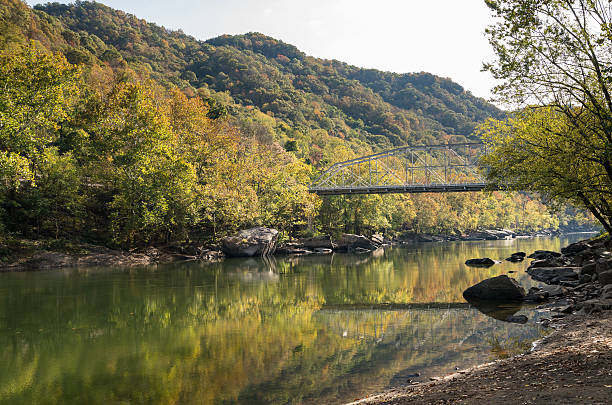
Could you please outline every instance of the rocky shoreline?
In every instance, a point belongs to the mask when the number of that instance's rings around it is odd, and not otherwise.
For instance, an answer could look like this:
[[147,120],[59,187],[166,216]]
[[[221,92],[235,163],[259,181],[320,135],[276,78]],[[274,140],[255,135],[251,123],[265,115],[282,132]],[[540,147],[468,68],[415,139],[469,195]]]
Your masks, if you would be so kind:
[[[434,379],[428,383],[407,386],[357,401],[351,404],[446,404],[450,403],[487,404],[557,403],[564,404],[608,404],[612,395],[612,254],[612,238],[602,237],[592,240],[584,240],[565,247],[561,252],[537,251],[528,256],[532,261],[526,272],[535,280],[543,282],[545,286],[533,287],[527,292],[514,280],[504,275],[484,280],[466,290],[463,296],[469,301],[474,300],[477,308],[484,302],[495,305],[496,300],[520,301],[540,304],[536,309],[550,312],[551,316],[540,320],[541,325],[556,330],[552,334],[535,343],[531,352],[508,359],[486,364]],[[504,316],[503,321],[525,323],[527,317]],[[523,252],[518,252],[517,256],[523,256]]]
[[525,237],[539,237],[559,235],[556,231],[542,231],[530,233],[522,233],[504,229],[483,230],[455,235],[407,234],[400,238],[387,238],[379,234],[375,234],[369,237],[363,235],[343,234],[336,239],[327,234],[278,244],[278,231],[272,228],[256,227],[243,230],[232,236],[222,239],[220,245],[207,247],[194,242],[176,246],[151,247],[134,251],[124,251],[86,243],[76,244],[69,249],[56,249],[43,246],[33,241],[24,241],[29,245],[27,249],[16,249],[8,260],[0,261],[0,272],[15,271],[30,271],[71,267],[116,266],[141,266],[166,263],[192,261],[213,262],[222,260],[227,257],[247,257],[273,255],[312,255],[331,254],[335,252],[366,254],[387,246],[409,246],[415,243],[457,241],[501,240]]
[[68,249],[53,249],[33,243],[27,243],[29,246],[15,250],[9,262],[0,263],[0,272],[23,271],[34,271],[76,267],[98,267],[119,266],[123,267],[140,266],[177,262],[192,261],[204,261],[211,262],[223,260],[224,256],[219,250],[200,248],[195,246],[150,248],[140,251],[131,252],[107,248],[103,246],[83,243],[73,245]]
[[558,329],[538,342],[534,350],[529,353],[481,365],[436,378],[429,382],[398,388],[352,402],[346,405],[439,404],[481,404],[485,405],[540,404],[609,404],[612,394],[612,311],[593,313],[589,316],[571,315],[556,324]]

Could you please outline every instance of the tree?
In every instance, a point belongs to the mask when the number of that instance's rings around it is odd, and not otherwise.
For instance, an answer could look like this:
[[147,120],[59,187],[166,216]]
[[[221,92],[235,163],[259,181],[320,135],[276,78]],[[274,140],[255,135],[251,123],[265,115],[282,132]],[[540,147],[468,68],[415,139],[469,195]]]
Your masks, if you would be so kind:
[[[67,119],[74,101],[78,95],[79,70],[68,63],[61,54],[48,54],[30,45],[0,53],[0,101],[0,194],[1,208],[6,210],[6,221],[20,228],[26,224],[17,212],[24,197],[20,185],[30,192],[37,183],[44,187],[50,186],[47,180],[54,182],[63,175],[57,170],[52,173],[43,173],[47,169],[59,169],[55,162],[70,163],[72,159],[59,157],[57,149],[50,148],[58,139],[58,130]],[[70,179],[66,185],[70,184],[64,196],[71,194],[73,190],[71,180],[77,177],[71,166],[66,168],[64,179]],[[53,232],[57,237],[60,227],[60,218],[56,218]],[[60,205],[45,200],[56,208],[46,207],[54,211]],[[72,201],[70,205],[74,208],[78,201]]]
[[489,179],[517,187],[543,192],[554,198],[568,199],[589,209],[608,230],[612,230],[612,211],[609,204],[612,187],[612,97],[609,90],[612,78],[612,3],[588,0],[486,0],[487,4],[499,21],[486,30],[497,57],[497,61],[484,65],[501,82],[494,90],[501,100],[524,109],[507,123],[488,123],[482,131],[494,152],[482,162],[490,168]]
[[177,153],[179,149],[167,117],[156,104],[152,93],[141,84],[119,83],[108,95],[100,100],[101,106],[95,109],[100,111],[99,119],[91,129],[90,137],[96,151],[97,163],[100,168],[100,181],[108,183],[113,191],[110,215],[114,241],[127,246],[135,244],[169,240],[174,235],[184,233],[194,218],[194,189],[196,177],[194,166]]
[[489,121],[480,128],[483,139],[494,150],[480,160],[487,169],[487,177],[511,190],[533,190],[544,194],[548,199],[561,201],[565,200],[589,210],[607,230],[612,230],[612,213],[609,202],[612,191],[612,182],[600,161],[599,148],[605,148],[600,139],[591,139],[589,143],[580,148],[576,141],[579,136],[573,126],[568,123],[566,117],[551,107],[522,111],[506,121]]
[[57,140],[58,130],[62,122],[66,120],[72,103],[78,94],[79,69],[68,63],[62,54],[49,55],[31,45],[0,53],[0,86],[3,90],[0,94],[0,149],[7,158],[1,158],[7,162],[25,159],[29,161],[30,169],[35,172],[37,161],[46,147]]

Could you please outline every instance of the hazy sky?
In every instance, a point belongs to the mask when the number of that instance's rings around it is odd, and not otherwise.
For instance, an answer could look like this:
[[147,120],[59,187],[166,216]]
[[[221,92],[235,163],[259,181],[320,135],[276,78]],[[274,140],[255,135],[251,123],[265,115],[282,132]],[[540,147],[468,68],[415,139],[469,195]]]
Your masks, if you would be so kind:
[[[257,31],[294,45],[309,55],[342,61],[358,66],[402,73],[424,71],[451,78],[476,95],[488,98],[494,83],[489,74],[480,71],[483,62],[493,58],[483,30],[492,20],[483,0],[247,0],[102,0],[105,5],[122,10],[171,29],[181,29],[186,33],[203,40],[223,34],[235,34]],[[32,5],[42,2],[27,0]]]

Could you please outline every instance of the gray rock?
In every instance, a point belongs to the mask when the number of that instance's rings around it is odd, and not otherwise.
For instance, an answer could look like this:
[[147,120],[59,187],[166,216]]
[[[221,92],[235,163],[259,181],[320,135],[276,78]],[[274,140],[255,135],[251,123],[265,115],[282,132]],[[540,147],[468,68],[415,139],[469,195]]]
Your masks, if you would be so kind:
[[544,282],[550,285],[553,281],[556,282],[574,280],[578,280],[578,274],[579,268],[575,267],[541,267],[537,268],[531,268],[527,269],[527,273],[535,280]]
[[522,262],[524,260],[524,256],[519,256],[514,254],[504,260],[514,263]]
[[495,264],[495,261],[489,258],[477,258],[473,259],[470,259],[466,260],[465,264],[469,266],[480,267],[489,267]]
[[599,282],[600,282],[602,286],[606,286],[612,284],[612,270],[608,270],[600,273],[598,275]]
[[566,265],[566,262],[559,258],[556,258],[550,257],[545,259],[539,260],[535,260],[531,263],[529,267],[531,268],[542,267],[562,267]]
[[374,250],[379,247],[379,246],[366,237],[361,235],[349,234],[343,234],[336,242],[338,250],[348,252],[357,250],[357,248],[364,249],[369,251]]
[[544,301],[548,298],[548,294],[539,292],[533,292],[535,293],[531,293],[527,294],[524,298],[524,301],[531,302],[540,302]]
[[596,271],[596,263],[594,262],[590,262],[585,264],[581,267],[580,274],[586,274],[591,275],[595,273]]
[[381,245],[384,243],[384,238],[382,235],[378,234],[375,234],[371,236],[370,240],[374,243],[380,246]]
[[553,279],[552,283],[559,283],[561,286],[575,288],[573,287],[578,287],[580,284],[580,282],[576,280],[577,281],[565,280],[561,280],[558,278],[554,278],[556,279]]
[[516,280],[505,275],[502,275],[484,280],[477,284],[466,289],[463,293],[465,300],[474,299],[500,301],[520,301],[526,296],[525,291]]
[[587,242],[589,241],[581,241],[574,243],[567,246],[561,249],[562,254],[574,254],[585,250],[591,248],[591,245]]
[[563,306],[557,309],[557,312],[560,312],[566,314],[572,313],[575,309],[576,308],[572,305],[565,305],[567,306]]
[[583,310],[588,314],[594,312],[600,312],[603,310],[612,310],[612,300],[608,299],[592,299],[576,304],[576,308]]
[[526,257],[538,260],[542,260],[550,258],[560,257],[561,253],[545,250],[536,250],[535,252],[528,256]]
[[227,237],[222,240],[222,250],[228,257],[241,257],[264,256],[270,255],[275,252],[277,243],[278,231],[274,229],[262,227],[256,227],[250,229],[242,230],[236,236]]
[[329,254],[333,253],[333,251],[332,249],[324,248],[315,248],[315,253],[318,254]]
[[580,283],[582,284],[591,282],[592,278],[591,275],[587,274],[580,274],[579,279]]
[[293,243],[289,242],[278,246],[275,252],[277,254],[293,254],[300,251],[304,250],[304,246],[302,244],[298,243]]
[[541,288],[541,291],[546,293],[550,296],[553,297],[557,297],[565,295],[569,293],[568,289],[564,287],[556,285],[548,285]]
[[304,238],[299,240],[300,244],[309,249],[318,249],[316,248],[333,249],[335,247],[331,239],[331,236],[327,235],[320,235],[322,236],[317,236],[309,238]]
[[607,259],[601,258],[596,261],[596,273],[599,274],[600,274],[606,271],[610,270],[610,266]]

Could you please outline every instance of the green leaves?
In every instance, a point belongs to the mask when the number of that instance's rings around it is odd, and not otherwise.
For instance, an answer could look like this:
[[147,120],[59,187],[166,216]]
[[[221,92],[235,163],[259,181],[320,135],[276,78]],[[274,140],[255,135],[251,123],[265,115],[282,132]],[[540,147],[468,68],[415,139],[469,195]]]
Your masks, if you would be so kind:
[[606,168],[609,157],[605,152],[607,143],[592,133],[576,127],[567,116],[558,112],[553,107],[524,110],[511,119],[504,121],[491,120],[481,126],[480,130],[484,140],[488,144],[490,152],[481,159],[481,163],[490,181],[504,186],[511,190],[521,190],[538,192],[553,200],[570,202],[591,211],[607,227],[611,213],[607,207],[612,189],[612,180]]
[[33,160],[49,144],[57,139],[57,130],[62,122],[67,119],[67,112],[78,93],[79,70],[68,63],[61,54],[48,55],[30,45],[14,51],[6,51],[0,54],[0,86],[3,90],[0,94],[0,149],[12,152]]

